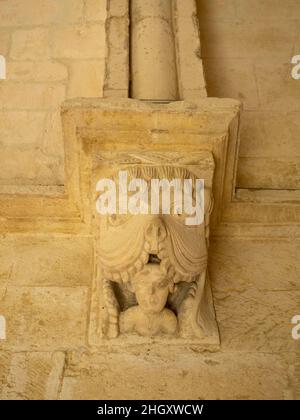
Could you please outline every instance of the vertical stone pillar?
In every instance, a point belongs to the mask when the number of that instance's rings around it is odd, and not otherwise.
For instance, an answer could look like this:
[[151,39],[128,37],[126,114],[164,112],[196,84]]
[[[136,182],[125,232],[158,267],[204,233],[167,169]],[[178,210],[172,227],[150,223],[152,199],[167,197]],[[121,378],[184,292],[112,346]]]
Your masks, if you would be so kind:
[[131,0],[131,96],[136,99],[153,100],[179,100],[177,73],[175,42],[173,28],[173,23],[172,0]]

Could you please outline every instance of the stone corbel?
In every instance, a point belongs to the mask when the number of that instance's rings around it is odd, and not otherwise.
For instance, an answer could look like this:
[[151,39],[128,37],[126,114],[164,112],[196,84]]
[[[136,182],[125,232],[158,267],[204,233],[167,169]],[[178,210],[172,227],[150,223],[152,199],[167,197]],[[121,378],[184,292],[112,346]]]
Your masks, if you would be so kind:
[[[237,148],[239,104],[231,100],[208,99],[192,103],[180,102],[163,105],[129,100],[78,100],[70,101],[64,105],[63,119],[66,141],[73,150],[73,166],[67,165],[70,177],[75,176],[78,168],[80,207],[83,221],[89,228],[95,242],[95,269],[91,300],[89,342],[92,346],[129,344],[146,344],[150,342],[198,345],[202,348],[217,349],[219,344],[219,337],[207,267],[209,247],[209,227],[218,224],[224,198],[233,192],[225,187],[234,178]],[[147,184],[152,179],[203,179],[205,183],[205,215],[203,223],[199,226],[187,227],[178,216],[157,214],[137,215],[100,215],[96,210],[99,193],[96,186],[100,179],[114,179],[118,183],[119,171],[127,171],[131,177],[143,179]],[[152,292],[155,299],[148,299]]]

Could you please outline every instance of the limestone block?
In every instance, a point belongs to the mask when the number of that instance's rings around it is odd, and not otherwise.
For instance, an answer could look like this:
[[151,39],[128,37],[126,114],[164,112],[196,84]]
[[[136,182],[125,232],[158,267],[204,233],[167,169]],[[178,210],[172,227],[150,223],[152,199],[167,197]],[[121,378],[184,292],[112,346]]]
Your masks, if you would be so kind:
[[[211,239],[209,266],[211,274],[215,280],[214,283],[216,288],[221,291],[231,290],[232,286],[237,291],[243,292],[253,287],[262,293],[266,291],[300,291],[299,277],[300,263],[300,251],[298,242],[285,240],[270,241],[263,239],[242,240],[242,239],[233,238],[221,239]],[[247,267],[247,261],[251,261],[251,267]]]
[[[86,0],[85,4],[86,9],[85,14],[87,21],[105,21],[105,20],[107,13],[107,0]],[[125,2],[121,0],[120,4],[126,4],[126,0]],[[115,1],[112,3],[116,3],[116,1]],[[112,1],[110,0],[110,4]]]
[[42,25],[52,23],[62,23],[75,22],[82,18],[83,12],[83,0],[29,0],[25,2],[22,0],[2,0],[1,2],[0,19],[3,26]]
[[245,109],[256,109],[260,106],[253,63],[249,60],[243,59],[220,59],[207,59],[203,60],[205,76],[207,84],[208,95],[214,97],[231,97],[240,100],[243,104]]
[[[113,96],[113,91],[115,91],[114,96],[123,91],[127,92],[126,93],[124,97],[128,97],[129,81],[129,26],[128,11],[125,10],[124,16],[116,17],[112,15],[108,21],[107,40],[107,48],[106,69],[104,91],[106,97]],[[111,15],[112,11],[110,11]]]
[[299,189],[300,183],[300,167],[299,158],[268,158],[256,158],[240,157],[239,162],[239,166],[237,178],[237,186],[245,188],[284,189]]
[[202,42],[202,57],[205,58],[264,58],[282,58],[283,53],[289,55],[297,33],[298,24],[295,22],[289,22],[288,26],[289,30],[287,30],[287,25],[285,21],[272,20],[267,24],[263,21],[225,21],[211,20],[209,21],[200,21],[200,27]]
[[50,353],[42,352],[44,353],[14,353],[0,352],[0,400],[50,400],[57,399],[58,396],[65,359],[64,353],[60,352]]
[[285,110],[286,112],[293,111],[300,111],[300,105],[299,101],[300,93],[300,84],[298,80],[293,79],[291,75],[290,52],[290,47],[284,55],[287,61],[279,60],[281,61],[271,61],[267,62],[263,61],[255,64],[259,94],[262,106],[265,110],[274,111],[280,111]]
[[300,133],[300,112],[296,112],[286,113],[281,111],[272,113],[259,111],[255,112],[246,112],[241,115],[241,135],[240,156],[245,157],[264,157],[267,155],[270,157],[275,158],[279,156],[283,157],[296,158],[300,155],[299,143]]
[[250,2],[247,0],[240,0],[236,2],[236,9],[237,17],[243,19],[255,19],[263,17],[265,20],[271,19],[279,19],[277,20],[289,19],[294,20],[296,16],[300,16],[300,5],[298,0],[285,0],[284,2],[280,0],[251,0]]
[[[266,351],[271,353],[280,352],[297,352],[300,344],[292,338],[292,327],[291,320],[299,312],[300,292],[292,292],[278,291],[261,293],[249,288],[249,291],[243,293],[237,292],[223,292],[219,293],[215,290],[216,301],[215,305],[220,328],[220,332],[223,351],[234,350]],[[230,314],[229,318],[234,322],[228,324],[229,306],[230,308]]]
[[10,33],[7,29],[5,30],[1,29],[3,30],[0,30],[0,55],[6,56],[9,48],[10,40]]
[[17,60],[46,60],[50,58],[50,51],[49,44],[50,40],[49,35],[49,30],[42,28],[35,29],[22,29],[14,31],[12,35],[12,43],[10,53],[10,58]]
[[[47,2],[44,7],[48,7],[48,13],[44,16],[50,20],[50,23],[73,23],[78,22],[83,20],[84,12],[84,1],[80,0],[63,0],[65,1],[57,0],[46,0]],[[102,3],[103,0],[99,2]]]
[[286,365],[279,356],[250,353],[235,353],[203,354],[198,353],[197,349],[190,348],[178,349],[173,348],[155,350],[150,346],[130,351],[100,353],[94,355],[84,354],[80,356],[69,355],[62,387],[60,399],[124,399],[128,400],[139,399],[157,400],[174,399],[193,399],[197,400],[216,399],[282,399],[288,386],[288,381]]
[[197,8],[196,1],[194,0],[186,0],[183,2],[179,0],[179,1],[176,2],[176,13],[182,18],[191,18],[192,16],[197,14]]
[[[177,54],[179,86],[182,88],[181,97],[186,100],[190,99],[188,93],[193,89],[201,91],[202,89],[202,97],[206,97],[205,83],[203,71],[202,61],[200,58],[201,50],[200,52],[199,32],[197,23],[194,16],[192,14],[188,17],[181,17],[179,8],[177,12],[178,15],[175,20],[176,24]],[[179,1],[178,4],[182,2]]]
[[109,0],[109,12],[111,16],[121,17],[122,16],[126,16],[128,12],[128,2],[121,0]]
[[235,8],[235,0],[208,0],[210,1],[204,0],[197,0],[198,14],[200,20],[215,19],[236,19]]
[[136,0],[131,1],[131,44],[132,98],[143,99],[174,100],[178,99],[178,91],[176,61],[175,45],[174,38],[172,12],[172,3],[168,0],[163,1],[159,0],[146,1]]
[[30,351],[37,350],[43,351],[62,350],[68,348],[80,347],[85,344],[87,309],[87,288],[83,287],[20,287],[8,286],[5,297],[1,302],[0,311],[5,316],[7,325],[7,339],[1,343],[1,347],[6,350]]
[[[63,142],[62,127],[61,116],[59,111],[47,112],[45,123],[43,137],[43,152],[47,155],[56,156],[62,163],[64,160],[64,147]],[[59,170],[63,179],[64,178],[63,171]]]
[[52,83],[42,84],[29,84],[17,83],[10,81],[0,84],[0,95],[3,99],[0,106],[0,110],[48,110],[53,109],[57,110],[60,105],[65,98],[65,86],[61,84]]
[[0,266],[4,273],[10,272],[10,284],[17,286],[47,286],[67,287],[84,285],[89,286],[92,280],[93,250],[91,239],[85,238],[65,237],[67,238],[55,237],[51,237],[33,237],[19,238],[15,237],[0,240]]
[[44,112],[12,111],[4,111],[0,113],[0,144],[3,145],[37,144],[42,138],[46,115]]
[[[41,150],[35,146],[27,145],[20,145],[18,149],[13,145],[1,147],[1,156],[3,160],[0,169],[0,184],[23,184],[25,183],[43,185],[50,185],[54,182],[60,185],[61,167],[60,169],[61,163],[57,157],[47,156]],[[32,162],[36,162],[33,166]]]
[[63,27],[54,27],[52,35],[52,55],[56,58],[84,59],[95,58],[103,58],[105,54],[105,27],[104,23],[96,23],[98,24],[81,25],[75,26],[75,25]]
[[66,81],[68,77],[67,67],[62,64],[57,62],[45,61],[40,62],[36,61],[7,61],[7,80],[27,81],[38,82],[51,82]]
[[104,70],[105,64],[104,60],[91,60],[87,61],[77,61],[69,64],[70,80],[69,78],[67,97],[102,97],[103,91],[103,86]]
[[210,256],[209,269],[216,299],[216,312],[220,327],[222,350],[258,351],[275,352],[296,352],[298,348],[298,343],[292,339],[292,318],[299,312],[300,293],[299,278],[299,242],[269,242],[261,240],[252,241],[239,239],[241,240],[224,240],[217,243],[213,241]]

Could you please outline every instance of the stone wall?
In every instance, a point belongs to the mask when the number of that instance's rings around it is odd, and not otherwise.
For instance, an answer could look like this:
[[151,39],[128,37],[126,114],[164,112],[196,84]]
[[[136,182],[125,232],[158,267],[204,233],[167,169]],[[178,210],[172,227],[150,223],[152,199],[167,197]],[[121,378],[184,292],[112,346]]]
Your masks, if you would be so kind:
[[202,53],[209,96],[224,97],[233,97],[243,102],[245,111],[242,117],[241,134],[241,144],[237,185],[241,188],[285,189],[300,189],[300,149],[299,145],[300,127],[300,81],[291,77],[292,66],[291,60],[294,55],[300,54],[300,2],[296,0],[198,0],[198,10],[200,21]]
[[[18,225],[12,214],[13,233],[7,233],[0,222],[0,311],[7,319],[7,339],[0,342],[0,399],[104,398],[192,398],[203,399],[300,398],[299,342],[291,338],[291,318],[299,312],[300,302],[299,276],[300,268],[299,236],[292,225],[286,227],[289,232],[285,237],[270,238],[263,225],[255,238],[245,225],[236,223],[237,237],[222,235],[211,239],[209,268],[221,341],[221,350],[216,353],[201,352],[192,346],[177,349],[171,355],[168,348],[127,349],[90,353],[87,342],[94,259],[93,238],[85,232],[75,233],[71,230],[47,234],[45,221],[29,202],[26,215],[18,216],[21,223],[33,216],[30,233]],[[60,185],[64,184],[63,165],[63,148],[59,110],[64,98],[102,96],[104,73],[106,0],[0,0],[0,53],[8,59],[8,79],[0,84],[0,185],[15,184],[21,190],[22,185],[32,184],[34,190],[46,185]],[[299,83],[289,78],[291,56],[299,52],[299,0],[198,0],[201,27],[202,45],[209,96],[235,97],[244,101],[241,154],[238,183],[239,187],[291,188],[297,180],[298,135],[300,130]],[[126,18],[111,20],[116,36],[120,28],[116,22],[126,25]],[[290,176],[290,183],[282,174],[281,167],[296,169]],[[120,90],[120,86],[108,85],[111,91]],[[53,216],[53,203],[46,209]],[[37,204],[45,207],[46,199]]]
[[0,82],[0,152],[1,156],[0,185],[11,184],[60,185],[64,183],[64,170],[63,165],[64,155],[61,128],[60,109],[61,104],[67,97],[102,97],[104,70],[106,0],[0,0],[0,54],[7,59],[7,79]]

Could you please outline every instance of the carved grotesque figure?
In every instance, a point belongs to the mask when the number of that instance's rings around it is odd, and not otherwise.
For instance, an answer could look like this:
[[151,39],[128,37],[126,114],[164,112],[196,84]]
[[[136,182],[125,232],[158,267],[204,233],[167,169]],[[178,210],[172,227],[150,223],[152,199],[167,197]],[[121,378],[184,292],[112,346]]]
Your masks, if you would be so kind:
[[172,282],[168,277],[161,269],[159,264],[149,263],[141,271],[134,275],[132,282],[132,289],[135,294],[138,305],[132,307],[121,313],[120,320],[120,331],[126,333],[135,332],[144,336],[153,336],[163,334],[175,334],[177,329],[177,319],[174,313],[169,309],[165,307],[168,299],[169,293],[173,291]]
[[[124,335],[137,334],[143,336],[166,336],[204,339],[209,338],[213,343],[219,340],[207,270],[209,226],[209,218],[212,208],[212,198],[211,191],[208,187],[205,191],[204,220],[202,224],[189,226],[185,223],[187,214],[179,214],[118,214],[98,216],[97,261],[98,272],[97,293],[102,294],[103,310],[101,325],[101,335],[105,338],[114,338]],[[149,183],[151,179],[196,179],[195,175],[184,167],[160,167],[141,165],[127,169],[131,179],[138,177]]]

